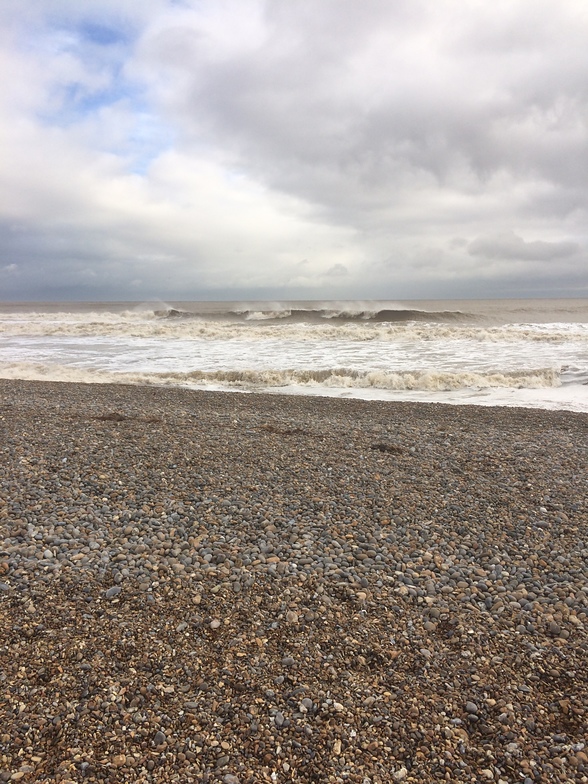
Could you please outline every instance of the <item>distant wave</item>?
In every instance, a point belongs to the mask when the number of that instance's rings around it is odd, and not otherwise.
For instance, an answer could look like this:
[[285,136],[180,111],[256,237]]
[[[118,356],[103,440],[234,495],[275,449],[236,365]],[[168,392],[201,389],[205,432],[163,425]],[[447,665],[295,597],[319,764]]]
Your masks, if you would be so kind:
[[[314,309],[229,310],[206,315],[206,320],[253,321],[292,323],[305,323],[314,324],[328,322],[348,323],[353,322],[392,323],[417,321],[438,323],[462,321],[474,319],[474,315],[457,311],[428,311],[413,309],[349,310],[344,309],[340,310],[321,308]],[[170,307],[166,309],[155,310],[154,314],[157,318],[174,319],[202,319],[204,314]]]

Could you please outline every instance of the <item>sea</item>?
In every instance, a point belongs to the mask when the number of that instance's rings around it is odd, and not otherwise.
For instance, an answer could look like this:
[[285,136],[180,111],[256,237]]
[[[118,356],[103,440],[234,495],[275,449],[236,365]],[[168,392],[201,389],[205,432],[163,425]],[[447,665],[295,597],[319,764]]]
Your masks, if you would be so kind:
[[0,378],[11,379],[174,386],[210,390],[224,390],[385,400],[525,407],[588,412],[588,299],[504,299],[500,300],[220,302],[0,302]]

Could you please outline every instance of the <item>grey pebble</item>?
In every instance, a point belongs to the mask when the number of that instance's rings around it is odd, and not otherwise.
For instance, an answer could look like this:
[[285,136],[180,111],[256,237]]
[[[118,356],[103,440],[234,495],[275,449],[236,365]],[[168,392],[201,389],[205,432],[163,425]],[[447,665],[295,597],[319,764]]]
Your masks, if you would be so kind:
[[117,596],[121,593],[122,589],[120,585],[115,585],[110,588],[105,592],[105,596],[107,599],[111,599]]
[[153,739],[153,742],[155,746],[160,746],[166,742],[166,735],[160,730],[158,730],[155,735]]

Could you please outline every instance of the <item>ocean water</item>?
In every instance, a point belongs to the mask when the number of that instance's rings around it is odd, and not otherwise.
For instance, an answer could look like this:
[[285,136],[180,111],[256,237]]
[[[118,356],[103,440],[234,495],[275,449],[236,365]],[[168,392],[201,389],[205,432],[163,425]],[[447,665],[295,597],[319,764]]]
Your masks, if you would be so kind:
[[407,302],[240,302],[0,303],[0,378],[169,385],[208,389],[468,404],[522,406],[588,412],[588,299],[547,300],[512,300],[494,300]]

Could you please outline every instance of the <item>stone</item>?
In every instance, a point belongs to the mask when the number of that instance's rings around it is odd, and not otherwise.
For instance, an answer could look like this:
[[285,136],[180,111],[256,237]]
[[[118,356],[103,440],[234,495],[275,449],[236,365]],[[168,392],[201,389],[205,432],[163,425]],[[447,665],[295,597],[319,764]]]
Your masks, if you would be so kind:
[[159,730],[155,733],[153,740],[154,745],[157,747],[162,745],[167,742],[166,736],[163,731]]

